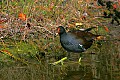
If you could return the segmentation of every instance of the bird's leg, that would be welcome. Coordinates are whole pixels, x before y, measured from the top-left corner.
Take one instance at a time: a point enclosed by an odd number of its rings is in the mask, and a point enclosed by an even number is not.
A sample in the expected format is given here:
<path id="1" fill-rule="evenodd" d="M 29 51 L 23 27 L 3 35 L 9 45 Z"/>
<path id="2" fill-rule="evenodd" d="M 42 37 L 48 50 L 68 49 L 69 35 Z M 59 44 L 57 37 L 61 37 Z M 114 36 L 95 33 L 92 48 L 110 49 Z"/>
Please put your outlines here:
<path id="1" fill-rule="evenodd" d="M 79 61 L 78 61 L 81 66 L 81 64 L 82 54 L 80 54 Z"/>
<path id="2" fill-rule="evenodd" d="M 67 52 L 67 57 L 70 58 L 71 57 L 70 52 Z"/>
<path id="3" fill-rule="evenodd" d="M 49 63 L 55 65 L 59 63 L 61 63 L 63 66 L 63 61 L 67 59 L 67 57 L 70 61 L 70 52 L 67 52 L 67 56 L 61 59 L 60 60 L 53 63 Z"/>
<path id="4" fill-rule="evenodd" d="M 72 60 L 71 53 L 69 51 L 67 54 L 68 59 L 71 60 Z"/>

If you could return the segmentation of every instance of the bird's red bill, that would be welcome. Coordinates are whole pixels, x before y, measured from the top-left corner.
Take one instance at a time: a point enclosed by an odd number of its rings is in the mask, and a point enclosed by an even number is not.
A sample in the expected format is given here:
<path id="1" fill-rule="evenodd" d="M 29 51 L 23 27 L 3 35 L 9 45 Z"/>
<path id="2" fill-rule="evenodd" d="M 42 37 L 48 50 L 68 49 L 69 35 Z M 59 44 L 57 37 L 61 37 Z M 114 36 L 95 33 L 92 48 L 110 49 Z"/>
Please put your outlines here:
<path id="1" fill-rule="evenodd" d="M 57 28 L 57 33 L 60 33 L 60 28 Z"/>

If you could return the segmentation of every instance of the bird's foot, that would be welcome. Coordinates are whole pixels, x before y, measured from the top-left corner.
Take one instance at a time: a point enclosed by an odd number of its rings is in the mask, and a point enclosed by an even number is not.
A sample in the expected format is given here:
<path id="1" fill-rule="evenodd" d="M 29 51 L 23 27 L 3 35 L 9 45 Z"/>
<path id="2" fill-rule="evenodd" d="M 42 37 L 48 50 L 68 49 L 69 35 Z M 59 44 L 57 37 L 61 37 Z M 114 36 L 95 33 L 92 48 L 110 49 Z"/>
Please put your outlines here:
<path id="1" fill-rule="evenodd" d="M 67 59 L 67 57 L 65 57 L 61 59 L 60 60 L 53 63 L 51 63 L 49 64 L 55 65 L 59 64 L 60 62 L 62 66 L 63 65 L 63 61 Z"/>

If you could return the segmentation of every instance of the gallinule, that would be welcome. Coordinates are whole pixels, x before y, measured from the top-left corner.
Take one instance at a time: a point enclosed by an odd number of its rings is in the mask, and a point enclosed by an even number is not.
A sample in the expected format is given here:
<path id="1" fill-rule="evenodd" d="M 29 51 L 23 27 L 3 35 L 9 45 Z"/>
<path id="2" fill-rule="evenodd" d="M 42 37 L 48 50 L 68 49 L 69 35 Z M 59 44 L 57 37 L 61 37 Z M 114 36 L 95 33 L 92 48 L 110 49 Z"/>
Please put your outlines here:
<path id="1" fill-rule="evenodd" d="M 60 37 L 60 42 L 63 48 L 69 52 L 73 52 L 78 53 L 86 51 L 89 47 L 90 48 L 94 40 L 98 38 L 100 35 L 96 35 L 91 33 L 92 32 L 88 32 L 92 29 L 96 27 L 89 28 L 85 30 L 80 31 L 82 30 L 75 30 L 67 32 L 66 31 L 64 27 L 63 26 L 59 26 L 57 29 L 58 33 Z M 80 57 L 79 61 L 79 63 L 81 59 Z"/>

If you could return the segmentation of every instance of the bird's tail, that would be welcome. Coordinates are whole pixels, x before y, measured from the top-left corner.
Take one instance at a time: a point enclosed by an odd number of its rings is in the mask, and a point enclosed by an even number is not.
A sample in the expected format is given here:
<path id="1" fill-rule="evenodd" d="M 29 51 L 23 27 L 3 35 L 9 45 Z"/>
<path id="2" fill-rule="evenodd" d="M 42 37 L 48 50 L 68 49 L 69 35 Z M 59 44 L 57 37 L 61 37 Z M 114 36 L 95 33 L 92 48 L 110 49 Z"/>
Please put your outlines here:
<path id="1" fill-rule="evenodd" d="M 92 27 L 84 30 L 84 31 L 88 32 L 95 28 L 98 28 L 96 27 Z"/>

